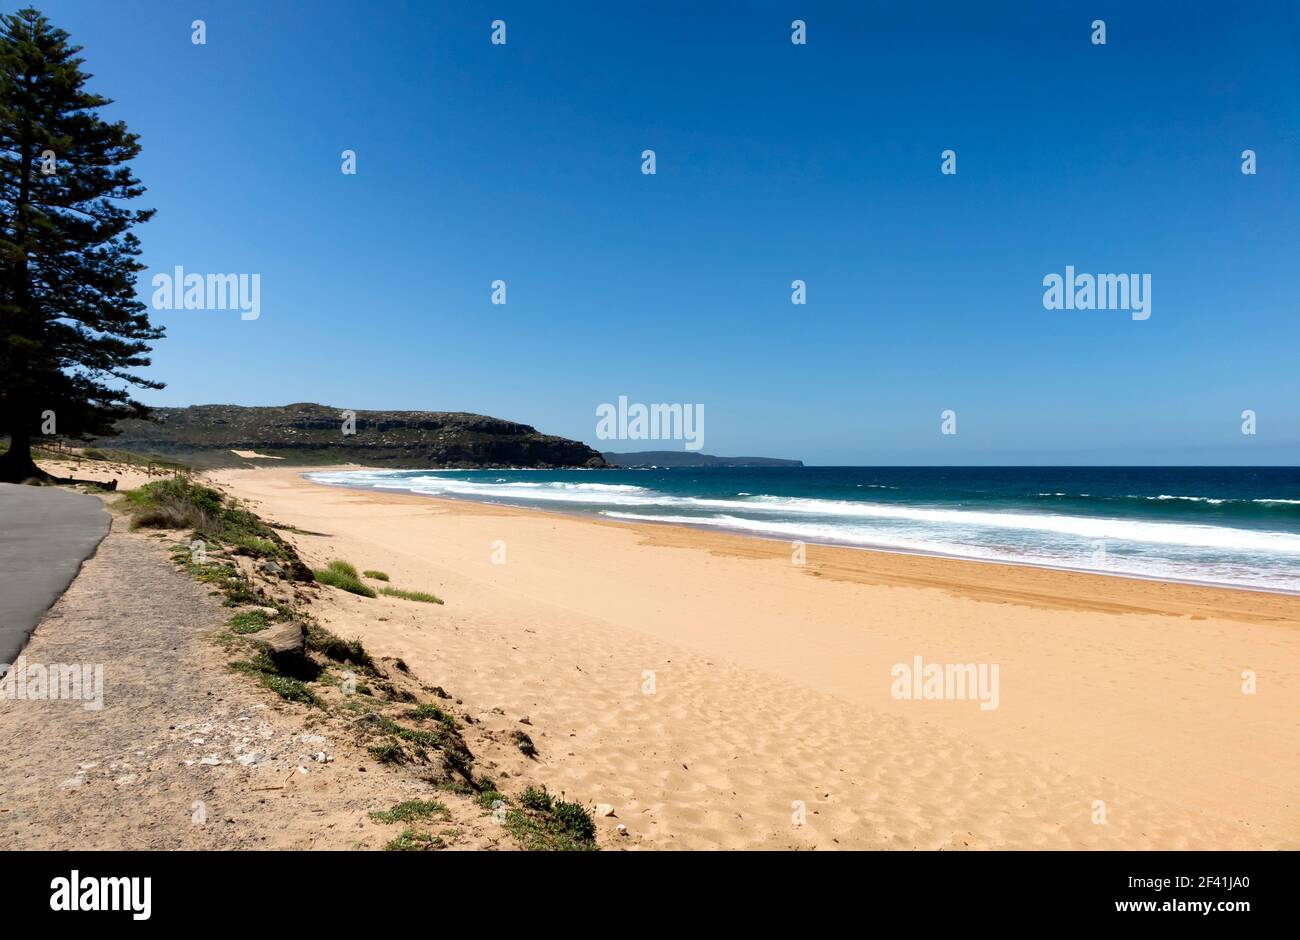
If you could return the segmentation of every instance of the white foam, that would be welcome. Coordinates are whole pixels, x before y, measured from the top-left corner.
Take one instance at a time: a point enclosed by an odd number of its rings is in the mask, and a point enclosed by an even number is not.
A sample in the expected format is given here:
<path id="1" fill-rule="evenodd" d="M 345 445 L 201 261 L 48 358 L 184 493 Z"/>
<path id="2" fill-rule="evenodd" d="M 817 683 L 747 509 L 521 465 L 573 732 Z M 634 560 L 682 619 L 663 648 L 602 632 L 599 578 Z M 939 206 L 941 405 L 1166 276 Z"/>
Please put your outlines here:
<path id="1" fill-rule="evenodd" d="M 999 512 L 958 509 L 943 509 L 825 500 L 810 500 L 780 497 L 759 497 L 768 506 L 778 506 L 786 512 L 841 516 L 853 518 L 878 518 L 987 528 L 1052 532 L 1099 540 L 1107 539 L 1235 550 L 1254 550 L 1300 554 L 1300 534 L 1241 529 L 1220 526 L 1037 513 Z"/>
<path id="2" fill-rule="evenodd" d="M 1127 545 L 1143 544 L 1171 550 L 1210 549 L 1225 553 L 1259 553 L 1300 557 L 1300 534 L 1191 523 L 1082 516 L 1061 513 L 1004 511 L 910 506 L 902 504 L 761 495 L 724 499 L 667 495 L 642 486 L 592 482 L 522 481 L 493 476 L 477 480 L 446 476 L 436 470 L 400 477 L 402 471 L 334 471 L 307 474 L 317 482 L 409 491 L 426 495 L 570 505 L 605 510 L 613 517 L 719 525 L 747 531 L 927 551 L 940 550 L 979 558 L 982 551 L 1000 558 L 1029 547 L 1002 549 L 988 547 L 1016 540 L 1048 545 L 1056 535 L 1104 543 L 1112 554 Z M 1219 502 L 1208 498 L 1162 496 L 1143 498 Z M 1297 499 L 1258 502 L 1300 503 Z M 654 509 L 677 515 L 655 514 Z"/>
<path id="3" fill-rule="evenodd" d="M 700 516 L 656 515 L 612 510 L 601 513 L 606 517 L 630 521 L 669 523 L 712 527 L 764 536 L 926 554 L 936 554 L 986 561 L 1025 564 L 1145 578 L 1300 592 L 1300 578 L 1288 575 L 1295 569 L 1285 568 L 1286 574 L 1278 574 L 1252 566 L 1253 558 L 1239 563 L 1227 559 L 1211 562 L 1199 557 L 1187 558 L 1109 553 L 1098 558 L 1086 544 L 1073 549 L 1063 544 L 1033 547 L 979 544 L 943 535 L 912 537 L 890 529 L 751 519 L 729 515 Z"/>

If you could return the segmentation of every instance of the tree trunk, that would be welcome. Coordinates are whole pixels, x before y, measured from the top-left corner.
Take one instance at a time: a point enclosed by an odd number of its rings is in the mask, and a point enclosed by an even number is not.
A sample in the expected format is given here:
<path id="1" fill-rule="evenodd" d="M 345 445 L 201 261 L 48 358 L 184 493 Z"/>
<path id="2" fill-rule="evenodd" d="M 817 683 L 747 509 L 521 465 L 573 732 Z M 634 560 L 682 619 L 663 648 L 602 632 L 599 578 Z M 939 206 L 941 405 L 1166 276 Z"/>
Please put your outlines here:
<path id="1" fill-rule="evenodd" d="M 14 432 L 11 437 L 9 448 L 0 458 L 0 482 L 20 483 L 29 478 L 49 479 L 49 475 L 36 466 L 31 455 L 30 434 L 22 432 Z"/>

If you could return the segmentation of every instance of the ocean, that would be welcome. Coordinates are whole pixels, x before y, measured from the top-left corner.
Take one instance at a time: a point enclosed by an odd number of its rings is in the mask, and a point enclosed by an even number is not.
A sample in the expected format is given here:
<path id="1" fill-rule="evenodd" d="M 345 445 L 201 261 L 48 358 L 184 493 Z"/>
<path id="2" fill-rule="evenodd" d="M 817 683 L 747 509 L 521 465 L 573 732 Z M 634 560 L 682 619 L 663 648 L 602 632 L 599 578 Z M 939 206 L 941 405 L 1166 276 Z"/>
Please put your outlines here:
<path id="1" fill-rule="evenodd" d="M 783 467 L 777 468 L 686 468 L 635 470 L 316 471 L 305 475 L 316 482 L 595 515 L 614 520 L 686 524 L 789 541 L 832 544 L 1062 568 L 1156 579 L 1300 592 L 1300 468 L 1026 468 Z"/>

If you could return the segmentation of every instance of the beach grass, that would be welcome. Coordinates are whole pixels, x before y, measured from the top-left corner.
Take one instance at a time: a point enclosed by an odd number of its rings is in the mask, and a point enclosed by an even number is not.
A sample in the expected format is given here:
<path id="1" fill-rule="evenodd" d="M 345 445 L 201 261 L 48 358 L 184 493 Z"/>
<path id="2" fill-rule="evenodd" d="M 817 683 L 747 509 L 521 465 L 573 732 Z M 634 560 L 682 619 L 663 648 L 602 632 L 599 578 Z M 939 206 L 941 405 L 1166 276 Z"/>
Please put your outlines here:
<path id="1" fill-rule="evenodd" d="M 437 604 L 443 604 L 443 600 L 431 593 L 419 591 L 409 591 L 389 586 L 385 586 L 379 590 L 384 595 L 417 602 Z"/>
<path id="2" fill-rule="evenodd" d="M 377 580 L 386 582 L 390 580 L 389 575 L 382 571 L 370 569 L 363 572 L 364 577 L 374 580 Z"/>
<path id="3" fill-rule="evenodd" d="M 377 596 L 374 590 L 361 582 L 355 567 L 346 561 L 338 560 L 333 560 L 324 569 L 315 569 L 313 573 L 316 581 L 351 593 L 370 598 Z"/>

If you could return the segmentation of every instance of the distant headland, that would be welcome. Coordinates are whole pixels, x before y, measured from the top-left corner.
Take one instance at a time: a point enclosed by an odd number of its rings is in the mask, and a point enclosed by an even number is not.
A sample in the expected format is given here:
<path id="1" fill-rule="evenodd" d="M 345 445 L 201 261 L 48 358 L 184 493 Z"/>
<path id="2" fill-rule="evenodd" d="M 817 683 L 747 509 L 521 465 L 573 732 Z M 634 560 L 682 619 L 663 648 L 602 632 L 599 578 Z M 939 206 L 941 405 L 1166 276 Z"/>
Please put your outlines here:
<path id="1" fill-rule="evenodd" d="M 206 468 L 248 466 L 261 455 L 307 465 L 354 463 L 398 469 L 506 467 L 541 468 L 581 467 L 598 469 L 607 465 L 599 453 L 581 442 L 541 433 L 531 426 L 482 415 L 454 412 L 352 410 L 312 403 L 296 403 L 283 406 L 255 407 L 226 404 L 152 408 L 150 419 L 129 418 L 115 424 L 116 435 L 98 439 L 96 444 L 141 454 L 156 454 Z"/>

